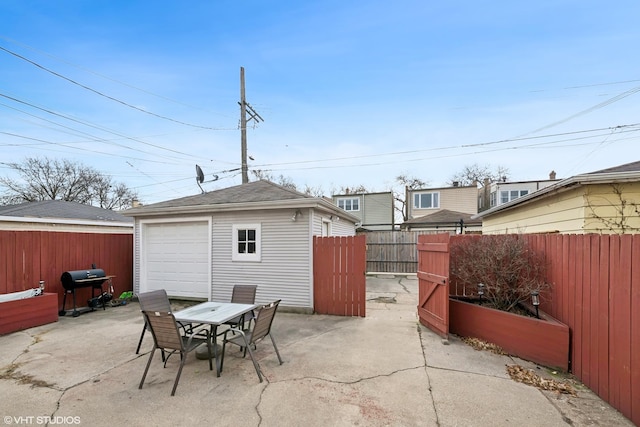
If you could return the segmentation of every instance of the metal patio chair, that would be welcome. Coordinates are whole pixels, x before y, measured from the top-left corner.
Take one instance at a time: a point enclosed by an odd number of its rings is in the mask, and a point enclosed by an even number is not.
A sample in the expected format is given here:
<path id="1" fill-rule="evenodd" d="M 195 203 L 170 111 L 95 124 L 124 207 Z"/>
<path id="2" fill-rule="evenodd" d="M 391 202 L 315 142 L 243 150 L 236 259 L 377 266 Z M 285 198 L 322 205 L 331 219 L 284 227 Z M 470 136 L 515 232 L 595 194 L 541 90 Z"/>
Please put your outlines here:
<path id="1" fill-rule="evenodd" d="M 257 285 L 234 285 L 232 292 L 231 303 L 247 304 L 254 304 L 257 289 Z M 224 323 L 234 328 L 240 327 L 240 329 L 244 329 L 245 321 L 245 315 L 241 315 Z M 255 318 L 253 311 L 249 313 L 249 322 Z"/>
<path id="2" fill-rule="evenodd" d="M 224 361 L 226 344 L 229 343 L 237 345 L 244 350 L 243 358 L 246 355 L 247 349 L 251 358 L 260 381 L 263 381 L 260 367 L 251 348 L 252 344 L 255 348 L 255 344 L 263 339 L 268 335 L 270 338 L 278 358 L 280 364 L 283 363 L 271 331 L 271 327 L 279 304 L 281 300 L 277 300 L 260 308 L 254 322 L 253 329 L 248 330 L 244 330 L 233 328 L 229 329 L 224 332 L 222 355 L 220 365 L 220 369 L 222 372 Z M 228 336 L 229 332 L 232 332 L 233 336 Z"/>
<path id="3" fill-rule="evenodd" d="M 137 294 L 141 311 L 160 312 L 172 313 L 171 304 L 165 289 L 151 291 Z M 149 328 L 145 317 L 145 323 L 142 330 L 136 350 L 136 354 L 139 354 L 141 346 L 146 330 Z M 185 335 L 191 333 L 193 329 L 199 325 L 182 324 L 178 321 L 178 325 L 185 331 Z M 164 361 L 164 351 L 161 355 Z"/>
<path id="4" fill-rule="evenodd" d="M 148 326 L 153 336 L 154 342 L 154 346 L 150 354 L 146 367 L 139 385 L 140 390 L 143 385 L 156 349 L 169 353 L 163 364 L 164 368 L 171 354 L 180 353 L 180 364 L 171 394 L 174 395 L 181 375 L 182 370 L 187 358 L 187 354 L 195 349 L 202 344 L 206 343 L 208 351 L 209 361 L 209 368 L 213 371 L 212 356 L 212 348 L 209 329 L 203 326 L 188 337 L 181 334 L 179 330 L 179 326 L 171 312 L 143 311 L 143 315 Z M 203 333 L 204 337 L 199 334 Z"/>

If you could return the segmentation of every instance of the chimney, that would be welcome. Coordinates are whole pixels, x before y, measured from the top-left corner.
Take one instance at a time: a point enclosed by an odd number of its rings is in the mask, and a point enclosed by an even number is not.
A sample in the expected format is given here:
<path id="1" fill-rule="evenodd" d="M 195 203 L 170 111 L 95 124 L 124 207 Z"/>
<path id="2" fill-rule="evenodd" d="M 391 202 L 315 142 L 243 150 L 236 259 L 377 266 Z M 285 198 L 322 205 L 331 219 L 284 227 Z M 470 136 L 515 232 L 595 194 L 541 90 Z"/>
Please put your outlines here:
<path id="1" fill-rule="evenodd" d="M 556 172 L 553 170 L 552 170 L 549 175 L 549 179 L 551 180 L 555 180 L 556 178 Z"/>
<path id="2" fill-rule="evenodd" d="M 142 204 L 138 201 L 140 200 L 134 199 L 133 198 L 131 205 L 132 203 L 132 208 L 134 208 L 142 206 Z"/>

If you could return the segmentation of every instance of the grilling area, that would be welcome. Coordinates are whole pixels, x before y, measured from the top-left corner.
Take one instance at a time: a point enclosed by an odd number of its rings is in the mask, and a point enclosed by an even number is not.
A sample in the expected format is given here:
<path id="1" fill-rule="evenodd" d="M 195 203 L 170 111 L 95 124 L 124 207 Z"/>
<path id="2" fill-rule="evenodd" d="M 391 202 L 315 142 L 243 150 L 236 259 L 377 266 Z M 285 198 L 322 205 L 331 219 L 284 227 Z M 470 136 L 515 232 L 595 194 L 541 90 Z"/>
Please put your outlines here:
<path id="1" fill-rule="evenodd" d="M 66 305 L 67 296 L 72 295 L 73 308 L 71 311 L 71 316 L 76 317 L 83 312 L 92 311 L 99 306 L 104 310 L 107 304 L 113 297 L 113 288 L 112 279 L 116 276 L 110 275 L 106 275 L 104 269 L 99 269 L 93 264 L 91 269 L 81 270 L 65 271 L 61 276 L 60 280 L 64 289 L 64 295 L 62 304 L 62 308 L 59 312 L 60 317 L 67 314 Z M 87 302 L 87 307 L 83 307 L 79 310 L 77 305 L 76 290 L 83 288 L 91 288 L 91 298 Z M 106 292 L 103 286 L 107 281 L 108 285 L 108 289 Z"/>

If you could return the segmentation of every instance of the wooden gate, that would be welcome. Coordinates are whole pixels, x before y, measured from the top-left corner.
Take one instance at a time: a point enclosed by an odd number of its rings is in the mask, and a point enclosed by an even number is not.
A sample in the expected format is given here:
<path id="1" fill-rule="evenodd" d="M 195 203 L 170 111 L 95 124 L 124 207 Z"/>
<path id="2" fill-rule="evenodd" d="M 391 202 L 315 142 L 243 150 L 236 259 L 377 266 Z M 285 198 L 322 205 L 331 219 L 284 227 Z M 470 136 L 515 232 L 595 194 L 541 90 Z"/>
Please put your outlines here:
<path id="1" fill-rule="evenodd" d="M 366 295 L 366 236 L 330 237 L 321 237 L 315 236 L 313 248 L 314 302 L 314 312 L 321 314 L 328 314 L 346 316 L 356 316 L 365 317 Z"/>
<path id="2" fill-rule="evenodd" d="M 419 235 L 417 248 L 418 252 L 418 270 L 417 274 L 419 286 L 419 296 L 418 313 L 420 323 L 437 333 L 444 338 L 448 338 L 449 326 L 449 234 L 438 234 L 434 235 Z"/>

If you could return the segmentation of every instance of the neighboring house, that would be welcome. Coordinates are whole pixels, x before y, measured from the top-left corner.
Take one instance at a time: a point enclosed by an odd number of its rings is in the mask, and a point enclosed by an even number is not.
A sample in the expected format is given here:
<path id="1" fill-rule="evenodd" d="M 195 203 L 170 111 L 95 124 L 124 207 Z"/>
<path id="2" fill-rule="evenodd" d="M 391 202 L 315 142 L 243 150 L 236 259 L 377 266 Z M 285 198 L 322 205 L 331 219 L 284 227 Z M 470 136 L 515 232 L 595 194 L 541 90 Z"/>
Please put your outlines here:
<path id="1" fill-rule="evenodd" d="M 480 231 L 481 220 L 471 220 L 472 215 L 477 214 L 478 186 L 461 186 L 455 185 L 451 187 L 428 188 L 424 189 L 406 190 L 406 215 L 408 220 L 401 224 L 401 229 L 434 232 L 442 232 L 447 231 L 451 233 L 470 232 L 476 232 Z"/>
<path id="2" fill-rule="evenodd" d="M 313 236 L 355 236 L 355 224 L 359 219 L 339 208 L 328 200 L 310 197 L 267 181 L 258 181 L 196 195 L 133 208 L 123 213 L 135 219 L 134 250 L 134 293 L 165 289 L 169 296 L 207 300 L 229 301 L 234 284 L 257 284 L 256 302 L 263 303 L 282 298 L 281 305 L 309 311 L 313 309 Z"/>
<path id="3" fill-rule="evenodd" d="M 133 234 L 133 220 L 113 211 L 83 204 L 58 200 L 45 200 L 47 201 L 27 202 L 15 205 L 0 206 L 0 230 L 29 231 L 83 232 L 98 233 Z"/>
<path id="4" fill-rule="evenodd" d="M 394 219 L 394 201 L 392 192 L 382 192 L 378 193 L 360 193 L 333 195 L 332 198 L 334 203 L 340 208 L 360 219 L 360 224 L 358 228 L 371 231 L 378 230 L 393 230 L 395 222 Z"/>
<path id="5" fill-rule="evenodd" d="M 559 181 L 554 170 L 549 175 L 549 180 L 527 181 L 507 182 L 506 177 L 501 181 L 489 183 L 487 179 L 478 193 L 478 212 L 480 212 L 504 204 L 551 185 Z"/>
<path id="6" fill-rule="evenodd" d="M 447 210 L 471 214 L 477 214 L 477 203 L 478 191 L 476 185 L 468 186 L 457 186 L 420 189 L 406 189 L 405 204 L 407 220 L 409 220 L 423 216 L 432 214 L 441 210 Z"/>
<path id="7" fill-rule="evenodd" d="M 420 231 L 438 233 L 447 232 L 451 234 L 477 234 L 482 232 L 482 219 L 472 219 L 473 215 L 468 213 L 454 211 L 443 209 L 431 214 L 415 218 L 408 220 L 401 224 L 401 228 L 410 231 Z"/>
<path id="8" fill-rule="evenodd" d="M 602 233 L 600 234 L 640 233 L 640 161 L 619 166 L 574 176 L 557 182 L 540 190 L 528 194 L 517 199 L 482 212 L 474 217 L 483 219 L 483 234 L 518 233 L 544 233 L 553 232 L 570 234 Z"/>

